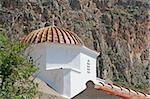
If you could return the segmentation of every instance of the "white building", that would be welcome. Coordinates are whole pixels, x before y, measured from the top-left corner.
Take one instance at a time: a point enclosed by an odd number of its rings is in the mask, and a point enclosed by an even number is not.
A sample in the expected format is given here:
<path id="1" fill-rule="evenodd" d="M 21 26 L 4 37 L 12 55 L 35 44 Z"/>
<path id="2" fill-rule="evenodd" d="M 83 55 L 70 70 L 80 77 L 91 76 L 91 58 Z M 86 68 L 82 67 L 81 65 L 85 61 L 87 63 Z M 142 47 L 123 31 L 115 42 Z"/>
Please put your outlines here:
<path id="1" fill-rule="evenodd" d="M 65 97 L 67 98 L 71 98 L 78 94 L 86 88 L 86 85 L 85 85 L 87 81 L 91 80 L 95 81 L 96 79 L 96 57 L 100 54 L 96 52 L 85 47 L 83 43 L 78 36 L 74 33 L 65 29 L 60 28 L 56 27 L 46 27 L 34 31 L 28 34 L 23 40 L 23 42 L 31 44 L 30 45 L 25 53 L 28 53 L 33 58 L 39 68 L 40 72 L 37 77 L 44 81 L 48 84 L 60 94 Z"/>

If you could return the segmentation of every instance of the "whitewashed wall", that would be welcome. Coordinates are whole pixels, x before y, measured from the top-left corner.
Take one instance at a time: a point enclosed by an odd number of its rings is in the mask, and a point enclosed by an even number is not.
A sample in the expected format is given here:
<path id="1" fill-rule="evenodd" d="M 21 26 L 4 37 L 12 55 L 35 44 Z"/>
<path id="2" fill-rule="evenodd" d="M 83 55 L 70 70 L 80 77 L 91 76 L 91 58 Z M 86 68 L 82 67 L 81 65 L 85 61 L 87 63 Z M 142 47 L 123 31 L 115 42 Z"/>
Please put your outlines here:
<path id="1" fill-rule="evenodd" d="M 49 44 L 47 45 L 46 56 L 46 62 L 47 62 L 46 66 L 47 70 L 50 69 L 59 68 L 63 67 L 64 68 L 71 68 L 80 69 L 80 49 L 74 45 L 72 46 L 64 44 Z"/>
<path id="2" fill-rule="evenodd" d="M 96 54 L 89 51 L 91 50 L 87 51 L 84 51 L 87 49 L 82 49 L 81 47 L 80 58 L 80 63 L 81 61 L 80 66 L 81 73 L 80 71 L 80 73 L 75 71 L 71 71 L 71 97 L 73 97 L 78 94 L 85 89 L 86 89 L 86 85 L 85 85 L 87 81 L 92 80 L 96 80 L 96 58 L 98 54 Z M 88 68 L 87 65 L 88 62 L 90 66 Z M 87 68 L 89 69 L 90 69 L 90 71 L 88 70 L 87 72 Z M 91 55 L 92 53 L 92 57 Z M 94 54 L 96 55 L 93 55 Z"/>
<path id="3" fill-rule="evenodd" d="M 70 98 L 71 98 L 78 94 L 86 88 L 86 85 L 85 85 L 88 80 L 96 80 L 96 59 L 97 55 L 99 54 L 83 46 L 72 45 L 49 43 L 43 43 L 35 46 L 32 46 L 32 52 L 29 54 L 34 58 L 32 59 L 36 59 L 36 63 L 38 66 L 40 70 L 40 72 L 38 75 L 39 78 L 47 83 L 53 88 L 60 94 L 63 96 Z"/>

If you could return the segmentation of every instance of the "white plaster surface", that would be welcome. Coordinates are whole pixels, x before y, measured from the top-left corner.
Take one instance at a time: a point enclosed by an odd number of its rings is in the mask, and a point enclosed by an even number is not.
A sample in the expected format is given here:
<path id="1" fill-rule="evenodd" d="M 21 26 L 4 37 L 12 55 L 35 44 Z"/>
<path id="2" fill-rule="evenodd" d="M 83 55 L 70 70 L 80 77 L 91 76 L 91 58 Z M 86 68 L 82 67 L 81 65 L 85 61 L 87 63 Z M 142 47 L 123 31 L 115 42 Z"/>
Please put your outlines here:
<path id="1" fill-rule="evenodd" d="M 86 88 L 86 85 L 85 85 L 88 80 L 96 80 L 96 58 L 98 55 L 98 53 L 93 51 L 89 49 L 84 46 L 62 44 L 48 43 L 43 43 L 35 45 L 27 49 L 27 52 L 30 52 L 30 56 L 32 56 L 35 61 L 36 59 L 36 63 L 39 68 L 39 73 L 35 73 L 35 75 L 38 74 L 38 78 L 39 78 L 44 81 L 57 91 L 57 92 L 63 96 L 68 97 L 66 98 L 71 98 L 78 94 Z M 88 62 L 89 68 L 87 65 Z M 32 48 L 32 52 L 31 50 Z"/>

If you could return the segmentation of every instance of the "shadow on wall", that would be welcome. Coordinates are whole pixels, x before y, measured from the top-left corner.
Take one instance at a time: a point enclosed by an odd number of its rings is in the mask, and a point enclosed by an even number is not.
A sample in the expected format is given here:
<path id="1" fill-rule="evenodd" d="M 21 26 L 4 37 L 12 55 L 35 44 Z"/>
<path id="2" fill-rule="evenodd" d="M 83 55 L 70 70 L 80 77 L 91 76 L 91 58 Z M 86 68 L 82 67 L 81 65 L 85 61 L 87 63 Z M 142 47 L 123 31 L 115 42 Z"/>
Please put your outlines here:
<path id="1" fill-rule="evenodd" d="M 121 99 L 119 97 L 110 95 L 102 91 L 98 90 L 94 88 L 95 86 L 95 85 L 92 81 L 88 81 L 86 84 L 87 88 L 83 91 L 71 99 Z"/>

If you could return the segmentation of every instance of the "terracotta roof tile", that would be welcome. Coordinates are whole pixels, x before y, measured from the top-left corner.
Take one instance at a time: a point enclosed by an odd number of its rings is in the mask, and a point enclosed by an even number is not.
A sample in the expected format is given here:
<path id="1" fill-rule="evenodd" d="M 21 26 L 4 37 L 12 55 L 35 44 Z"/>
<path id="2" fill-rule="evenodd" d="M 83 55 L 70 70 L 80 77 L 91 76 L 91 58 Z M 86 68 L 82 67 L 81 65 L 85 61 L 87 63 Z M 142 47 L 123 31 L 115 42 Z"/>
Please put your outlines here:
<path id="1" fill-rule="evenodd" d="M 22 39 L 22 42 L 27 43 L 36 43 L 51 42 L 61 43 L 68 44 L 83 45 L 83 43 L 79 37 L 74 33 L 66 29 L 63 29 L 58 27 L 52 26 L 54 27 L 51 26 L 47 27 L 41 28 L 37 30 L 34 30 L 34 31 L 30 33 Z"/>
<path id="2" fill-rule="evenodd" d="M 101 83 L 103 82 L 99 82 L 99 84 L 96 84 L 95 87 L 98 91 L 99 90 L 106 92 L 107 94 L 111 94 L 112 95 L 121 97 L 121 99 L 148 99 L 146 95 L 146 94 L 141 93 L 133 90 L 122 87 L 116 86 L 116 85 Z M 120 89 L 121 90 L 118 89 L 119 87 Z"/>

